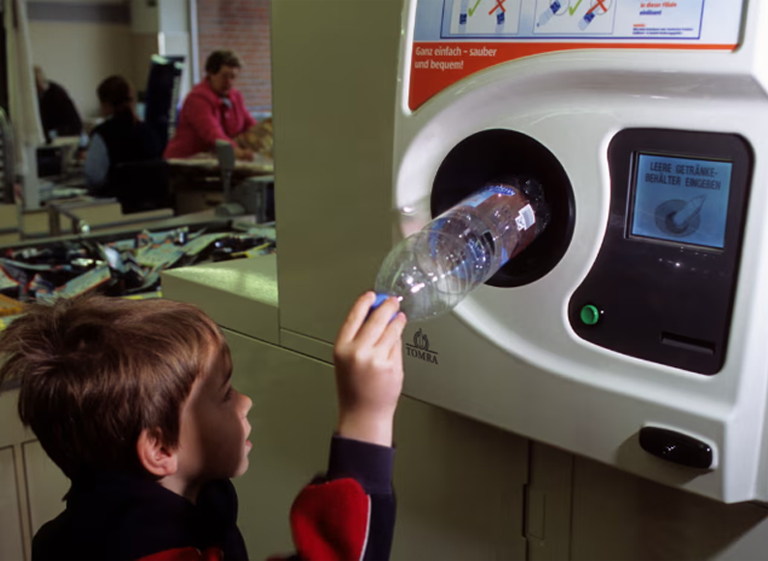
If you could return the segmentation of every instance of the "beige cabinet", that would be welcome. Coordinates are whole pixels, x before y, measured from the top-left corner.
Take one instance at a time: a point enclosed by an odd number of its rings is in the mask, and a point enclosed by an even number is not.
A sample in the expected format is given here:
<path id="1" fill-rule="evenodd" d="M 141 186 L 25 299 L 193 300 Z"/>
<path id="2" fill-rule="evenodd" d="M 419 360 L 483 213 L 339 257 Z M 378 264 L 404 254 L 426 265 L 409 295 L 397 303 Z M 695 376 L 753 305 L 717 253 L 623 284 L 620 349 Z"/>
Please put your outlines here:
<path id="1" fill-rule="evenodd" d="M 525 488 L 528 476 L 528 441 L 516 436 L 408 398 L 401 399 L 395 437 L 397 448 L 395 480 L 398 514 L 392 559 L 428 561 L 499 559 L 521 560 L 527 558 L 523 519 Z M 247 473 L 235 481 L 240 503 L 239 524 L 253 560 L 292 550 L 288 514 L 295 495 L 316 475 L 325 471 L 336 414 L 335 381 L 331 365 L 262 341 L 227 331 L 234 366 L 233 385 L 253 399 L 250 467 Z"/>
<path id="2" fill-rule="evenodd" d="M 0 392 L 0 561 L 12 561 L 29 560 L 31 556 L 31 538 L 41 525 L 62 512 L 64 508 L 63 497 L 69 487 L 69 481 L 46 455 L 30 430 L 24 428 L 18 418 L 16 406 L 18 390 Z"/>
<path id="3" fill-rule="evenodd" d="M 16 479 L 16 465 L 13 446 L 9 446 L 0 449 L 0 559 L 23 559 L 25 543 L 20 514 L 21 508 L 21 501 Z"/>
<path id="4" fill-rule="evenodd" d="M 573 493 L 572 530 L 570 557 L 573 561 L 656 560 L 688 560 L 747 561 L 768 559 L 768 508 L 753 503 L 726 504 L 658 484 L 629 474 L 584 458 L 575 457 L 572 484 Z"/>
<path id="5" fill-rule="evenodd" d="M 528 440 L 409 398 L 403 397 L 399 406 L 395 437 L 397 448 L 394 483 L 398 505 L 397 522 L 392 555 L 394 560 L 467 560 L 492 559 L 519 560 L 526 559 L 526 542 L 524 522 L 525 493 L 528 480 Z"/>

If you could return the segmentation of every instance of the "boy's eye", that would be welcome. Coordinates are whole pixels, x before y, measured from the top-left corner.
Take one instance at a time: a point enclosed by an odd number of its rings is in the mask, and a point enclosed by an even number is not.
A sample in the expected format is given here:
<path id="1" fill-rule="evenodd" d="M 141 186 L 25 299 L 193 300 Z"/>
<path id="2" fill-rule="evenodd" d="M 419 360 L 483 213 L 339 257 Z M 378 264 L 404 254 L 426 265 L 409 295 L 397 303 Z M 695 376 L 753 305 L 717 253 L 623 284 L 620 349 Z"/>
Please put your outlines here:
<path id="1" fill-rule="evenodd" d="M 230 400 L 232 396 L 233 390 L 232 386 L 229 386 L 225 394 L 224 401 L 226 401 Z"/>

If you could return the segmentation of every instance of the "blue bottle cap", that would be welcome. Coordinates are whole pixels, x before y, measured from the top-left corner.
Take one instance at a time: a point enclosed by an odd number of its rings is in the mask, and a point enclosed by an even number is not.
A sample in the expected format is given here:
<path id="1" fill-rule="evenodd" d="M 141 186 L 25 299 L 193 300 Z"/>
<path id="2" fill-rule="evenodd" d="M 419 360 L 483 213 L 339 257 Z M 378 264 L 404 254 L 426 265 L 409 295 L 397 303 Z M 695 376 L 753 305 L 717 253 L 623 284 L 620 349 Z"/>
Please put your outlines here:
<path id="1" fill-rule="evenodd" d="M 384 294 L 378 293 L 380 294 L 376 294 L 376 298 L 374 302 L 371 307 L 371 311 L 375 310 L 389 298 L 389 294 Z"/>
<path id="2" fill-rule="evenodd" d="M 374 311 L 388 299 L 392 295 L 384 294 L 378 294 L 377 292 L 374 302 L 371 307 L 366 317 L 366 321 Z M 397 316 L 397 312 L 391 317 L 390 321 L 394 320 Z"/>

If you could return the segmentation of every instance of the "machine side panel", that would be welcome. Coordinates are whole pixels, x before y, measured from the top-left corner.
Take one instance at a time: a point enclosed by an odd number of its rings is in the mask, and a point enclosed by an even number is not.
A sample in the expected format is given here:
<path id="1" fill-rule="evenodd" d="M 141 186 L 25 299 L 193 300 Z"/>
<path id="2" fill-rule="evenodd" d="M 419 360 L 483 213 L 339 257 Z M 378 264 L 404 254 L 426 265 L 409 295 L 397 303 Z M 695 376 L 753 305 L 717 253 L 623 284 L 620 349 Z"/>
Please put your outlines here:
<path id="1" fill-rule="evenodd" d="M 279 0 L 272 3 L 274 113 L 275 119 L 277 229 L 280 242 L 278 268 L 280 297 L 280 328 L 330 343 L 356 295 L 372 287 L 379 266 L 391 246 L 392 154 L 397 61 L 402 1 L 375 2 L 356 0 L 295 1 Z"/>

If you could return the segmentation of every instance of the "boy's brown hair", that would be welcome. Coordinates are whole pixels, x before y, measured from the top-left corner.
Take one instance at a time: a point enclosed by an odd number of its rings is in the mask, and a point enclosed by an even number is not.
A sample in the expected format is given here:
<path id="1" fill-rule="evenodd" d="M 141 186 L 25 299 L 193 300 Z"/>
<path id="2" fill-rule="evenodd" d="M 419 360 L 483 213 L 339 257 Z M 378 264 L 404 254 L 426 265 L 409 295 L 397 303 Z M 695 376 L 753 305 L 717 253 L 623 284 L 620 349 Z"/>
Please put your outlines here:
<path id="1" fill-rule="evenodd" d="M 58 301 L 52 305 L 33 304 L 0 335 L 0 357 L 6 361 L 0 368 L 0 382 L 19 381 L 20 387 L 18 409 L 22 422 L 33 430 L 46 452 L 68 477 L 73 478 L 82 472 L 94 469 L 142 471 L 136 449 L 138 437 L 145 428 L 172 450 L 178 445 L 181 409 L 196 379 L 202 375 L 231 368 L 229 348 L 216 324 L 204 313 L 192 305 L 157 299 L 138 301 L 92 296 Z"/>

